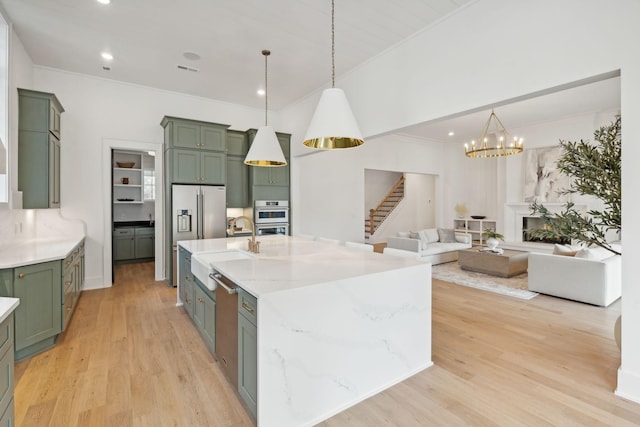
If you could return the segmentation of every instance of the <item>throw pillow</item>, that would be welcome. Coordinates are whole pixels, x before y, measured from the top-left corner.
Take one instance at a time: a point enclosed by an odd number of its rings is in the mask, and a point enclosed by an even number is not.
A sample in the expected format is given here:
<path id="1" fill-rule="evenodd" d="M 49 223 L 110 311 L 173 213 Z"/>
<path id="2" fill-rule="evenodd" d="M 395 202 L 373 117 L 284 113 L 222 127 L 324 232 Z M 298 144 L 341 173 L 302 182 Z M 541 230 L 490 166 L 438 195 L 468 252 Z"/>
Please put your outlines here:
<path id="1" fill-rule="evenodd" d="M 422 250 L 426 249 L 429 243 L 429 240 L 425 230 L 422 230 L 418 232 L 418 235 L 421 242 L 421 248 Z"/>
<path id="2" fill-rule="evenodd" d="M 590 248 L 582 248 L 575 254 L 575 258 L 580 258 L 594 260 L 598 260 L 600 261 L 613 255 L 613 254 L 603 248 L 597 247 Z"/>
<path id="3" fill-rule="evenodd" d="M 410 232 L 403 232 L 399 231 L 398 233 L 397 231 L 397 236 L 400 237 L 409 238 L 410 236 Z"/>
<path id="4" fill-rule="evenodd" d="M 454 230 L 450 229 L 438 228 L 439 241 L 443 243 L 456 243 L 455 234 Z"/>
<path id="5" fill-rule="evenodd" d="M 409 231 L 410 236 L 409 237 L 413 239 L 418 239 L 420 238 L 418 234 L 418 232 Z"/>
<path id="6" fill-rule="evenodd" d="M 427 238 L 429 243 L 434 243 L 439 241 L 439 235 L 437 229 L 433 228 L 431 229 L 427 229 L 423 230 Z"/>
<path id="7" fill-rule="evenodd" d="M 556 244 L 555 243 L 554 248 L 552 253 L 555 255 L 571 256 L 575 256 L 579 250 L 579 248 L 574 248 L 568 245 L 564 245 Z"/>

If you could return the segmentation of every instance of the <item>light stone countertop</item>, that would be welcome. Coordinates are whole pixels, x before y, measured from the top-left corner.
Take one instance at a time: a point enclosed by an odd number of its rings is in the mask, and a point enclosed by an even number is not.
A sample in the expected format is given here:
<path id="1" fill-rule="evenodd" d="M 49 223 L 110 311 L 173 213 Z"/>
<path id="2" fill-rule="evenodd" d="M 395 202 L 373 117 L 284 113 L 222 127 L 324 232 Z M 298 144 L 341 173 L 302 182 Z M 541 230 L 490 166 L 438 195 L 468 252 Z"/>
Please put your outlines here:
<path id="1" fill-rule="evenodd" d="M 414 266 L 421 263 L 414 260 L 389 256 L 345 247 L 341 245 L 282 235 L 257 236 L 260 246 L 260 253 L 254 254 L 247 252 L 247 238 L 243 237 L 181 241 L 177 244 L 194 254 L 206 252 L 220 252 L 234 250 L 239 250 L 251 255 L 250 258 L 215 262 L 215 269 L 250 293 L 257 297 L 262 295 L 373 274 Z"/>
<path id="2" fill-rule="evenodd" d="M 81 242 L 84 236 L 75 236 L 77 237 L 59 238 L 42 238 L 26 240 L 15 243 L 5 247 L 0 247 L 0 269 L 11 268 L 50 261 L 63 259 L 73 250 L 75 246 Z"/>
<path id="3" fill-rule="evenodd" d="M 20 300 L 17 298 L 4 297 L 0 297 L 0 323 L 7 319 L 12 312 L 16 309 L 19 304 Z"/>

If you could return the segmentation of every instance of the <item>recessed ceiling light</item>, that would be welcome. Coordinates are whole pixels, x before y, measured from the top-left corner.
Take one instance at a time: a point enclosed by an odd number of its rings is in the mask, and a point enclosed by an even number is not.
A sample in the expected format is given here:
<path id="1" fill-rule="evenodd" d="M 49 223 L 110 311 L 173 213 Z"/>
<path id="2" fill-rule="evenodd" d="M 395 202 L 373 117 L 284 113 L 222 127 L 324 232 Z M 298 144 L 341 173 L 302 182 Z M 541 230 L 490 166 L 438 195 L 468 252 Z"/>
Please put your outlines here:
<path id="1" fill-rule="evenodd" d="M 107 52 L 102 52 L 101 55 L 101 57 L 105 60 L 109 61 L 113 60 L 113 55 Z"/>
<path id="2" fill-rule="evenodd" d="M 198 53 L 190 52 L 184 52 L 183 55 L 184 58 L 195 61 L 200 59 L 200 55 L 196 54 Z"/>
<path id="3" fill-rule="evenodd" d="M 260 96 L 264 96 L 265 94 L 265 90 L 263 89 L 259 89 L 258 88 L 257 93 Z"/>
<path id="4" fill-rule="evenodd" d="M 99 3 L 107 5 L 108 4 L 110 4 L 111 0 L 97 0 Z"/>
<path id="5" fill-rule="evenodd" d="M 448 134 L 448 136 L 453 136 L 456 134 L 452 131 L 451 130 Z"/>

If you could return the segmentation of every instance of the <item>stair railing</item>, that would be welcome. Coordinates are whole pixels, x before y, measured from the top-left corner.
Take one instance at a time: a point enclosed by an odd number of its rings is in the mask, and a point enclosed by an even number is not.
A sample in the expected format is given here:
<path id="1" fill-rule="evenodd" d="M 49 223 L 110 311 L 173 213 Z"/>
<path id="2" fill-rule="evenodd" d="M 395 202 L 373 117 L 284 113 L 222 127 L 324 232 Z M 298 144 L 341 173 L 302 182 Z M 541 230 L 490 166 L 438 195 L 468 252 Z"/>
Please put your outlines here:
<path id="1" fill-rule="evenodd" d="M 404 174 L 399 180 L 386 195 L 382 200 L 376 207 L 375 209 L 370 209 L 369 216 L 369 235 L 373 235 L 375 231 L 376 227 L 374 218 L 376 213 L 379 211 L 382 206 L 393 194 L 400 186 L 404 184 L 405 179 Z M 402 198 L 400 200 L 396 201 L 395 205 L 397 205 Z M 394 209 L 392 208 L 389 212 Z M 404 198 L 404 192 L 403 195 Z"/>

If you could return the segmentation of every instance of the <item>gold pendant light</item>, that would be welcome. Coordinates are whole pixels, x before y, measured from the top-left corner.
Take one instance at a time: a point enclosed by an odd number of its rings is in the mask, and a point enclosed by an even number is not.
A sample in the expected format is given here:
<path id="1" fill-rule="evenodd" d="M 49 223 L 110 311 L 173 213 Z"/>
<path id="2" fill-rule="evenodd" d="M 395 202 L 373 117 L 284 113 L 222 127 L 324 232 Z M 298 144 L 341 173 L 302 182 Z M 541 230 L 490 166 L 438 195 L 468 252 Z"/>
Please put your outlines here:
<path id="1" fill-rule="evenodd" d="M 473 139 L 470 145 L 465 142 L 465 156 L 473 158 L 491 158 L 504 156 L 508 156 L 521 153 L 523 150 L 523 138 L 512 137 L 492 109 L 490 116 L 477 142 Z M 490 127 L 493 119 L 493 128 Z"/>
<path id="2" fill-rule="evenodd" d="M 365 143 L 343 90 L 335 87 L 335 7 L 334 0 L 332 0 L 331 21 L 331 43 L 332 49 L 331 53 L 332 67 L 332 88 L 324 90 L 315 111 L 303 142 L 305 146 L 317 149 L 336 149 L 357 147 Z"/>
<path id="3" fill-rule="evenodd" d="M 287 163 L 276 135 L 272 127 L 267 124 L 268 99 L 267 78 L 267 57 L 272 53 L 268 50 L 263 50 L 262 54 L 265 58 L 265 125 L 259 128 L 247 154 L 244 163 L 251 166 L 270 167 L 275 167 L 286 166 Z"/>

